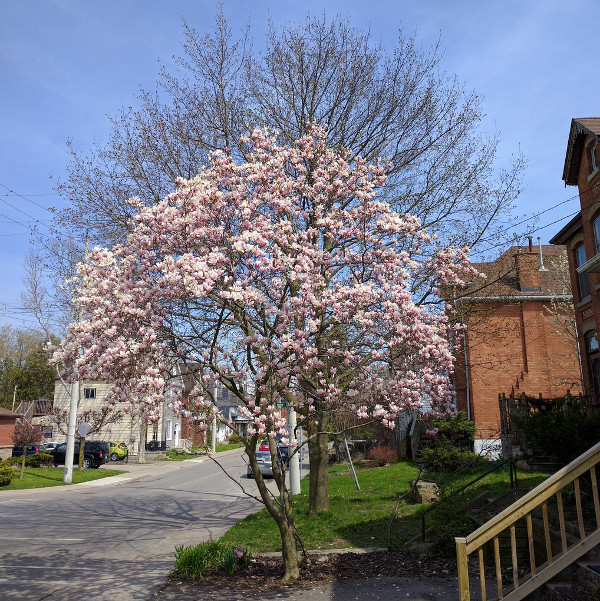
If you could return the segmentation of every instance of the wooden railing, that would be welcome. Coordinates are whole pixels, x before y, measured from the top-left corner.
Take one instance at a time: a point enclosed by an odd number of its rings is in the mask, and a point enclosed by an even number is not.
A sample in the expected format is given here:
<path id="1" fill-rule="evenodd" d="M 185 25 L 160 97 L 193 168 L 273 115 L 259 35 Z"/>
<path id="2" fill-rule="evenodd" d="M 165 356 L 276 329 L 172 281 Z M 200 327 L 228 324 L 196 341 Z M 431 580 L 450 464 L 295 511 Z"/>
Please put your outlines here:
<path id="1" fill-rule="evenodd" d="M 522 599 L 574 562 L 600 542 L 600 505 L 595 466 L 600 462 L 600 442 L 580 457 L 563 468 L 485 524 L 466 537 L 456 537 L 456 544 L 460 601 L 470 601 L 469 556 L 476 552 L 482 601 L 491 601 L 495 599 L 514 601 Z M 562 490 L 573 485 L 575 532 L 571 534 L 567 518 L 567 510 L 563 499 Z M 523 549 L 517 543 L 517 532 L 518 522 L 524 527 Z M 506 541 L 508 557 L 502 556 L 501 541 Z M 488 584 L 495 579 L 495 585 L 491 585 L 495 596 L 488 595 Z M 594 515 L 593 525 L 584 521 L 589 515 Z M 553 541 L 552 531 L 556 527 L 558 540 Z M 538 535 L 541 542 L 537 549 L 535 540 Z M 586 490 L 586 494 L 582 494 L 582 484 Z M 490 572 L 490 578 L 486 574 L 486 566 Z"/>

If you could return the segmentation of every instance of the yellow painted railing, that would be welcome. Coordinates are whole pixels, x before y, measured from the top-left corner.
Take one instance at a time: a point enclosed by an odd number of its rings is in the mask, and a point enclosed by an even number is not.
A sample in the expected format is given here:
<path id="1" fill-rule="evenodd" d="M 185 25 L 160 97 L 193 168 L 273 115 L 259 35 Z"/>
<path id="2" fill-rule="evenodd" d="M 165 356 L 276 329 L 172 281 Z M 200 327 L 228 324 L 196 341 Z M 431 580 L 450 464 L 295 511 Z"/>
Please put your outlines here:
<path id="1" fill-rule="evenodd" d="M 456 544 L 460 601 L 470 601 L 469 557 L 478 574 L 482 601 L 491 601 L 495 599 L 514 601 L 522 599 L 574 562 L 600 542 L 600 505 L 595 466 L 600 462 L 600 442 L 592 448 L 466 537 L 456 537 Z M 574 529 L 570 527 L 562 492 L 573 484 L 573 495 L 569 492 L 569 498 L 574 497 L 573 518 L 576 525 Z M 517 544 L 517 528 L 522 526 L 524 534 L 523 549 Z M 539 538 L 542 556 L 536 548 L 536 538 Z M 504 556 L 500 548 L 505 540 L 507 549 Z M 558 539 L 554 542 L 552 533 L 555 529 Z M 582 485 L 586 488 L 587 494 L 582 494 Z"/>

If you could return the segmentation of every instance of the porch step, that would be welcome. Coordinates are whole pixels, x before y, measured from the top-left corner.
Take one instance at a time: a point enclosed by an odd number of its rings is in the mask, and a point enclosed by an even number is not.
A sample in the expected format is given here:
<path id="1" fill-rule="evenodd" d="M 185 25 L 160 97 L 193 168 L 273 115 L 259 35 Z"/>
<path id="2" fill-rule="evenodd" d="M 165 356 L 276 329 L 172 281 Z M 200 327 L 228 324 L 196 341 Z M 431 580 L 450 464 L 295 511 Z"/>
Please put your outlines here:
<path id="1" fill-rule="evenodd" d="M 538 596 L 534 595 L 532 599 L 559 601 L 594 601 L 600 599 L 600 562 L 594 557 L 598 555 L 598 550 L 597 548 L 590 551 L 588 555 L 565 570 L 555 579 L 547 583 L 544 588 L 551 595 L 546 597 L 543 589 Z M 589 555 L 592 560 L 587 559 Z"/>

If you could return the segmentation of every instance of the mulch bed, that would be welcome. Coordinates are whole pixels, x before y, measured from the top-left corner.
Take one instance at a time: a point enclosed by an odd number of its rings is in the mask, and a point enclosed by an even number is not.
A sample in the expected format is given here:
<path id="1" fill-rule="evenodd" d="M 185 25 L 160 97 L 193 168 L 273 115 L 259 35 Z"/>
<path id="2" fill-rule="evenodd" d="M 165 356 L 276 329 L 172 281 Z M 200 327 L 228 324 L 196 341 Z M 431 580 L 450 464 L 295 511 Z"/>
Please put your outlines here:
<path id="1" fill-rule="evenodd" d="M 447 577 L 456 575 L 456 562 L 449 558 L 435 555 L 422 555 L 400 551 L 376 551 L 364 553 L 349 552 L 311 555 L 311 564 L 301 567 L 301 575 L 298 581 L 285 584 L 286 588 L 307 588 L 330 582 L 346 579 L 359 579 L 383 577 L 417 577 L 425 579 L 432 577 Z M 280 557 L 259 556 L 246 569 L 239 569 L 230 576 L 219 570 L 207 573 L 203 579 L 193 583 L 195 587 L 225 587 L 229 590 L 263 591 L 282 589 L 282 562 Z"/>

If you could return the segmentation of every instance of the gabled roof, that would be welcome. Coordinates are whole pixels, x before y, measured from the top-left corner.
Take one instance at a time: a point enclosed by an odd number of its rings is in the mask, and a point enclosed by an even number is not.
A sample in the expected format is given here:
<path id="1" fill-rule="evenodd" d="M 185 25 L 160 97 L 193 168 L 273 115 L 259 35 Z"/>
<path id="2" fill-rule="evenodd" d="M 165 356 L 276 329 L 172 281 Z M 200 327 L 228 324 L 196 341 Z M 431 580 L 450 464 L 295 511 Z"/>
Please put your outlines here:
<path id="1" fill-rule="evenodd" d="M 518 254 L 528 255 L 532 261 L 537 262 L 537 247 L 532 252 L 528 247 L 512 246 L 494 261 L 483 263 L 473 263 L 473 267 L 486 275 L 486 280 L 476 279 L 471 288 L 466 290 L 464 300 L 508 297 L 512 298 L 529 297 L 532 293 L 541 297 L 567 294 L 571 291 L 565 291 L 565 285 L 557 272 L 557 265 L 562 261 L 566 261 L 566 252 L 564 247 L 543 245 L 542 252 L 545 271 L 539 271 L 539 287 L 534 291 L 524 289 L 515 258 Z"/>
<path id="2" fill-rule="evenodd" d="M 581 212 L 579 212 L 556 234 L 549 240 L 550 244 L 559 245 L 567 244 L 570 238 L 583 229 Z"/>
<path id="3" fill-rule="evenodd" d="M 600 142 L 600 118 L 596 118 L 578 118 L 572 119 L 565 159 L 565 161 L 562 178 L 566 185 L 577 185 L 578 179 L 579 169 L 583 152 L 583 145 L 587 136 L 596 137 Z"/>

